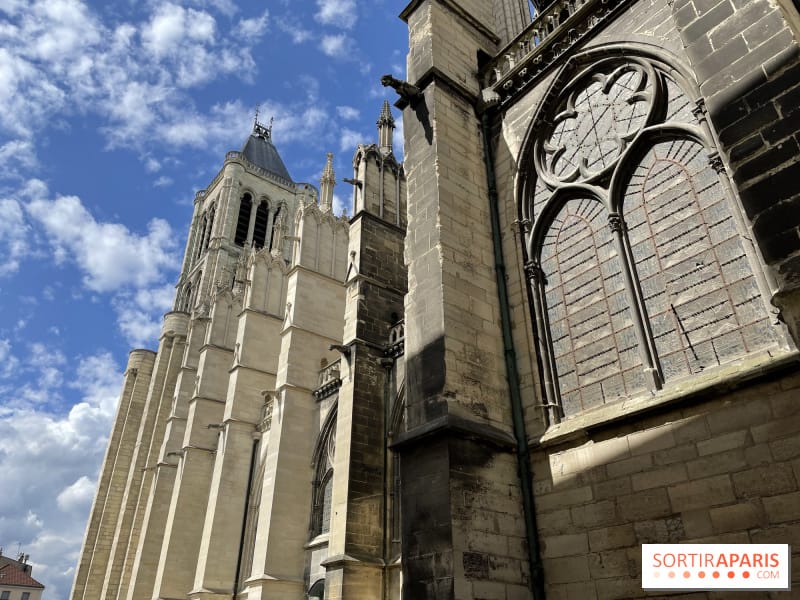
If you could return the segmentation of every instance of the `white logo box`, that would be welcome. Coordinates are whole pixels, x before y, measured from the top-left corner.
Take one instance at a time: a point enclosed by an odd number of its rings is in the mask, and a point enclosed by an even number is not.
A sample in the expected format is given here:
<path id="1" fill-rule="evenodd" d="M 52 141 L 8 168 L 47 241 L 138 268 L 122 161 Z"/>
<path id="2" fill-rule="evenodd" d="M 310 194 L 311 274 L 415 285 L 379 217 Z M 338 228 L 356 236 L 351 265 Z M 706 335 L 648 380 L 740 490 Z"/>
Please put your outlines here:
<path id="1" fill-rule="evenodd" d="M 790 589 L 791 573 L 791 554 L 789 545 L 785 544 L 643 544 L 642 549 L 642 588 L 653 590 L 712 590 L 716 589 L 739 590 L 765 590 L 784 591 Z"/>

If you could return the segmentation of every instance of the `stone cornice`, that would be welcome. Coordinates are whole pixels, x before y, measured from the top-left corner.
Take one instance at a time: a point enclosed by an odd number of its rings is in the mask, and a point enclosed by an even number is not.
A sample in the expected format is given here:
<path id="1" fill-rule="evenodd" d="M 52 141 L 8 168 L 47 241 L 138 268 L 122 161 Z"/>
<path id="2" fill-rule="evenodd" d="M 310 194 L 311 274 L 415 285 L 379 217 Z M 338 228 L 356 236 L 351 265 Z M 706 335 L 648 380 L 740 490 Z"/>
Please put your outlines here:
<path id="1" fill-rule="evenodd" d="M 390 447 L 401 451 L 406 448 L 429 443 L 432 438 L 453 437 L 460 439 L 468 438 L 486 443 L 512 453 L 516 450 L 516 441 L 511 433 L 490 425 L 455 415 L 444 415 L 405 432 L 398 433 Z"/>

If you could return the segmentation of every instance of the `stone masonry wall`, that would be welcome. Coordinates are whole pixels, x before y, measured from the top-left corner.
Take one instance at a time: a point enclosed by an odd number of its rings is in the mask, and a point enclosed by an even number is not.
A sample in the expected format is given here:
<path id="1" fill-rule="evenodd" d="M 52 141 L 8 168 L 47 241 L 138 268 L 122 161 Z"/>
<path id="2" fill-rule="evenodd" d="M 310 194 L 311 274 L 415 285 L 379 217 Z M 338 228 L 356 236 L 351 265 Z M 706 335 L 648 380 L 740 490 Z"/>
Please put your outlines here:
<path id="1" fill-rule="evenodd" d="M 780 292 L 776 302 L 784 311 L 784 316 L 797 341 L 800 310 L 797 295 L 800 288 L 800 189 L 796 184 L 800 173 L 800 52 L 797 42 L 797 34 L 789 22 L 798 18 L 795 5 L 767 0 L 676 0 L 672 5 L 674 19 L 698 78 L 712 122 L 740 193 L 742 204 L 767 264 L 771 266 Z"/>
<path id="2" fill-rule="evenodd" d="M 536 451 L 533 457 L 534 484 L 548 600 L 636 598 L 645 596 L 641 589 L 641 543 L 787 543 L 793 545 L 793 587 L 800 583 L 800 403 L 800 377 L 794 364 L 786 371 L 758 384 L 647 417 L 590 431 L 580 440 Z M 710 593 L 691 594 L 691 598 L 723 598 L 727 595 Z M 747 598 L 773 597 L 764 592 Z"/>

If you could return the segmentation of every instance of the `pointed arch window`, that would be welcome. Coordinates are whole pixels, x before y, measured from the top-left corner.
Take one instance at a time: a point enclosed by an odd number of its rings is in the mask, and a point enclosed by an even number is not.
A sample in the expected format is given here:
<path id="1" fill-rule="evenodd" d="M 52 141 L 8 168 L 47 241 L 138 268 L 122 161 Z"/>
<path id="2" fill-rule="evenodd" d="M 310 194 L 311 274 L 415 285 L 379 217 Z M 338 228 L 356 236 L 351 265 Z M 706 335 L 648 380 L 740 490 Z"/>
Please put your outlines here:
<path id="1" fill-rule="evenodd" d="M 333 405 L 326 417 L 319 434 L 313 456 L 314 476 L 312 500 L 312 508 L 310 536 L 312 538 L 329 532 L 332 512 L 333 470 L 336 437 L 335 437 L 337 406 Z"/>
<path id="2" fill-rule="evenodd" d="M 690 99 L 695 89 L 683 76 L 658 61 L 631 56 L 602 59 L 578 72 L 562 71 L 542 105 L 529 142 L 529 158 L 521 205 L 522 222 L 530 225 L 525 234 L 526 272 L 530 285 L 551 423 L 607 403 L 655 391 L 673 381 L 699 373 L 779 343 L 778 331 L 771 325 L 756 250 L 748 241 L 732 192 L 699 105 Z"/>
<path id="3" fill-rule="evenodd" d="M 207 212 L 207 225 L 204 237 L 202 241 L 202 251 L 203 253 L 207 251 L 212 235 L 214 223 L 215 215 L 215 208 L 213 205 Z"/>
<path id="4" fill-rule="evenodd" d="M 196 238 L 197 242 L 195 254 L 196 259 L 202 255 L 203 251 L 203 243 L 206 235 L 206 231 L 208 227 L 208 222 L 207 215 L 204 213 L 201 219 L 198 238 Z"/>
<path id="5" fill-rule="evenodd" d="M 240 202 L 240 206 L 238 215 L 234 241 L 236 245 L 243 246 L 248 239 L 250 219 L 252 208 L 252 196 L 248 192 L 242 195 Z"/>
<path id="6" fill-rule="evenodd" d="M 266 237 L 267 233 L 269 212 L 269 207 L 267 201 L 261 201 L 256 210 L 253 234 L 253 245 L 256 249 L 260 249 L 264 247 Z"/>

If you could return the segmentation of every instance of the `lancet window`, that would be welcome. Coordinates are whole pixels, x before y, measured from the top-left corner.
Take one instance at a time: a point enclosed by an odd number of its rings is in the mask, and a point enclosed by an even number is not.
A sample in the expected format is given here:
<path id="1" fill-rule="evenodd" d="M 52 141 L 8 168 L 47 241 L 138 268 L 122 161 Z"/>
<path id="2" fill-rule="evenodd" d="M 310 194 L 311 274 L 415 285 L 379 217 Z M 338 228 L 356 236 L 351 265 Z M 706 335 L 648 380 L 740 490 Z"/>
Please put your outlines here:
<path id="1" fill-rule="evenodd" d="M 243 246 L 247 240 L 249 231 L 249 226 L 252 207 L 252 196 L 248 192 L 242 195 L 240 201 L 240 205 L 234 241 L 238 246 Z"/>
<path id="2" fill-rule="evenodd" d="M 267 232 L 269 215 L 269 207 L 266 201 L 260 202 L 256 211 L 253 232 L 253 245 L 256 249 L 260 249 L 264 247 Z"/>
<path id="3" fill-rule="evenodd" d="M 700 373 L 778 343 L 778 333 L 770 323 L 758 257 L 748 237 L 692 83 L 659 61 L 630 56 L 602 59 L 587 67 L 559 77 L 540 108 L 529 144 L 529 168 L 524 178 L 521 203 L 522 222 L 528 225 L 525 234 L 526 273 L 529 280 L 551 422 L 608 403 L 657 390 L 674 381 Z"/>
<path id="4" fill-rule="evenodd" d="M 327 533 L 330 529 L 333 482 L 333 461 L 335 452 L 336 406 L 334 406 L 326 417 L 318 438 L 313 457 L 314 473 L 311 524 L 311 537 Z"/>

